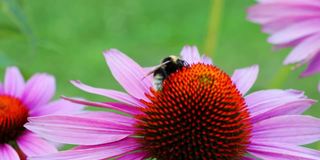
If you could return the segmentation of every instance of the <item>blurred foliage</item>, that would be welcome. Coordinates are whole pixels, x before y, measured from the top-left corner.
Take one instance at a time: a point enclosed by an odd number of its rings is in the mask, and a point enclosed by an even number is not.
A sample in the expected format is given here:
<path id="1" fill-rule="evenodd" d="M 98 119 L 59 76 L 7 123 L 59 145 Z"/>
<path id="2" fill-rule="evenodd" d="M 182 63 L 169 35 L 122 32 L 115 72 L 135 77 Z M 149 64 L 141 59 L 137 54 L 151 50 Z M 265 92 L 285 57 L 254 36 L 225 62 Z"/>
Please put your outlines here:
<path id="1" fill-rule="evenodd" d="M 55 0 L 0 0 L 0 75 L 2 76 L 6 66 L 13 65 L 19 66 L 26 78 L 37 72 L 47 72 L 56 76 L 57 80 L 57 98 L 61 95 L 84 97 L 93 100 L 107 100 L 103 98 L 87 94 L 73 87 L 68 81 L 74 79 L 78 79 L 90 85 L 106 88 L 121 89 L 106 66 L 102 51 L 111 48 L 117 48 L 127 54 L 143 66 L 150 66 L 158 64 L 161 59 L 167 55 L 179 53 L 183 45 L 190 44 L 199 46 L 200 51 L 204 51 L 208 29 L 210 22 L 211 0 L 196 1 L 188 0 L 162 1 L 138 0 L 124 0 L 120 1 L 114 0 L 75 0 L 69 1 Z M 319 79 L 319 75 L 306 78 L 298 78 L 302 68 L 289 72 L 287 76 L 281 76 L 283 68 L 282 61 L 289 51 L 289 49 L 274 52 L 271 45 L 266 42 L 267 35 L 261 33 L 259 26 L 246 21 L 246 8 L 255 2 L 251 0 L 236 1 L 232 0 L 225 0 L 221 21 L 217 46 L 214 57 L 214 63 L 231 74 L 234 69 L 255 64 L 260 64 L 260 75 L 252 91 L 274 87 L 286 89 L 291 88 L 303 90 L 312 98 L 319 99 L 319 94 L 316 87 Z M 306 113 L 319 117 L 320 105 L 318 103 Z"/>

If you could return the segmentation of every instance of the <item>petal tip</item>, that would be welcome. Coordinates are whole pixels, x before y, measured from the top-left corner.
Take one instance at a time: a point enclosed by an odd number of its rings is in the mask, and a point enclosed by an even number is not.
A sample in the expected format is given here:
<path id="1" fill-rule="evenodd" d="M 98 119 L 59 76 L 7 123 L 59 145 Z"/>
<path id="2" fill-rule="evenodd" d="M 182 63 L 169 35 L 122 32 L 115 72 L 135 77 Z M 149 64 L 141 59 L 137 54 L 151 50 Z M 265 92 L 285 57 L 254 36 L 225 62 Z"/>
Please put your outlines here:
<path id="1" fill-rule="evenodd" d="M 75 86 L 81 85 L 82 82 L 79 80 L 70 80 L 69 82 Z"/>
<path id="2" fill-rule="evenodd" d="M 109 49 L 104 51 L 103 52 L 103 53 L 105 56 L 109 54 L 121 53 L 118 49 L 112 48 Z"/>

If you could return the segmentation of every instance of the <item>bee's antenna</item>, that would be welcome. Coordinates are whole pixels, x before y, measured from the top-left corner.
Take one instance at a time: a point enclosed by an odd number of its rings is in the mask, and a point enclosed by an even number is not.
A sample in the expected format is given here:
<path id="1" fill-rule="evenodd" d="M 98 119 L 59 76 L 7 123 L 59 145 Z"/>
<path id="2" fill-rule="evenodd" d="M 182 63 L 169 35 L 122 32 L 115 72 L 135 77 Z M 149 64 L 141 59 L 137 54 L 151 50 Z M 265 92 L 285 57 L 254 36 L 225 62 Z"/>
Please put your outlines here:
<path id="1" fill-rule="evenodd" d="M 146 78 L 148 76 L 155 72 L 156 70 L 170 62 L 171 61 L 167 61 L 163 63 L 162 63 L 154 68 L 154 69 L 147 73 L 142 79 L 142 80 Z"/>

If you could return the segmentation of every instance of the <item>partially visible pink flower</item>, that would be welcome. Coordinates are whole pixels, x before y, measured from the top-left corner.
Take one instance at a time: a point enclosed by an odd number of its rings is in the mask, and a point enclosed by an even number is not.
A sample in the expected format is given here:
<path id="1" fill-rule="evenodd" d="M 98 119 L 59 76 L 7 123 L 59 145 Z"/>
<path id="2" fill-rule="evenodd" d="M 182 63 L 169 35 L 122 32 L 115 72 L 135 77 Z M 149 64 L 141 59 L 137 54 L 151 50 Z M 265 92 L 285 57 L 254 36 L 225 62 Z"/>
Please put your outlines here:
<path id="1" fill-rule="evenodd" d="M 249 8 L 248 13 L 248 19 L 263 26 L 262 30 L 270 35 L 268 42 L 272 43 L 278 48 L 284 48 L 291 47 L 294 48 L 284 61 L 284 65 L 293 64 L 300 66 L 306 63 L 308 66 L 300 76 L 308 76 L 320 72 L 320 0 L 258 0 L 257 4 Z"/>
<path id="2" fill-rule="evenodd" d="M 114 77 L 122 86 L 127 93 L 113 90 L 92 87 L 77 81 L 71 82 L 77 87 L 87 92 L 115 99 L 120 102 L 94 102 L 84 100 L 65 98 L 77 103 L 116 110 L 118 112 L 89 112 L 77 115 L 32 117 L 26 127 L 42 136 L 54 141 L 80 145 L 72 150 L 41 156 L 33 157 L 29 160 L 97 160 L 113 158 L 120 160 L 139 160 L 153 158 L 168 160 L 183 159 L 187 160 L 200 159 L 235 159 L 248 160 L 261 159 L 278 160 L 282 159 L 303 160 L 320 160 L 320 152 L 300 146 L 320 140 L 320 120 L 315 117 L 300 115 L 316 101 L 307 98 L 303 92 L 295 90 L 284 90 L 274 89 L 258 91 L 245 96 L 256 80 L 258 73 L 258 65 L 236 70 L 231 77 L 212 64 L 208 58 L 201 58 L 196 47 L 185 46 L 181 53 L 183 59 L 187 61 L 190 65 L 170 75 L 164 82 L 161 90 L 153 90 L 151 77 L 144 77 L 148 72 L 118 50 L 112 49 L 104 53 L 108 65 Z"/>
<path id="3" fill-rule="evenodd" d="M 0 81 L 0 160 L 23 160 L 30 156 L 34 156 L 57 152 L 57 150 L 53 144 L 41 138 L 36 134 L 25 128 L 24 124 L 28 122 L 28 117 L 38 117 L 46 115 L 56 115 L 78 113 L 82 109 L 82 105 L 72 103 L 65 100 L 57 100 L 52 102 L 48 102 L 53 96 L 55 92 L 55 80 L 53 76 L 43 73 L 33 75 L 26 83 L 18 68 L 14 67 L 7 67 L 3 84 Z"/>

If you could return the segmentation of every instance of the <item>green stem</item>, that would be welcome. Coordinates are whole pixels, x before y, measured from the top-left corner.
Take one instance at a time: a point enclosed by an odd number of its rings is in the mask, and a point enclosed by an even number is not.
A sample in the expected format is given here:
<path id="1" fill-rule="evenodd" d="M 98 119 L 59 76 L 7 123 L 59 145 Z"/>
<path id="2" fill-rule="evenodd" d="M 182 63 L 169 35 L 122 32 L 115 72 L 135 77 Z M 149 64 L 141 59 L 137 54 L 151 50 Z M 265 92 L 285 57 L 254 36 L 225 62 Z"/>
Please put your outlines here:
<path id="1" fill-rule="evenodd" d="M 292 70 L 290 66 L 284 66 L 286 67 L 282 67 L 278 72 L 278 73 L 275 74 L 274 78 L 271 82 L 269 86 L 269 88 L 277 88 L 282 87 L 284 83 L 285 83 L 288 78 L 288 77 Z"/>
<path id="2" fill-rule="evenodd" d="M 223 12 L 224 0 L 213 0 L 212 3 L 212 5 L 209 17 L 208 32 L 205 42 L 205 48 L 204 50 L 207 56 L 209 56 L 213 57 L 213 56 L 215 52 L 218 41 L 218 34 L 220 26 L 221 19 Z"/>

